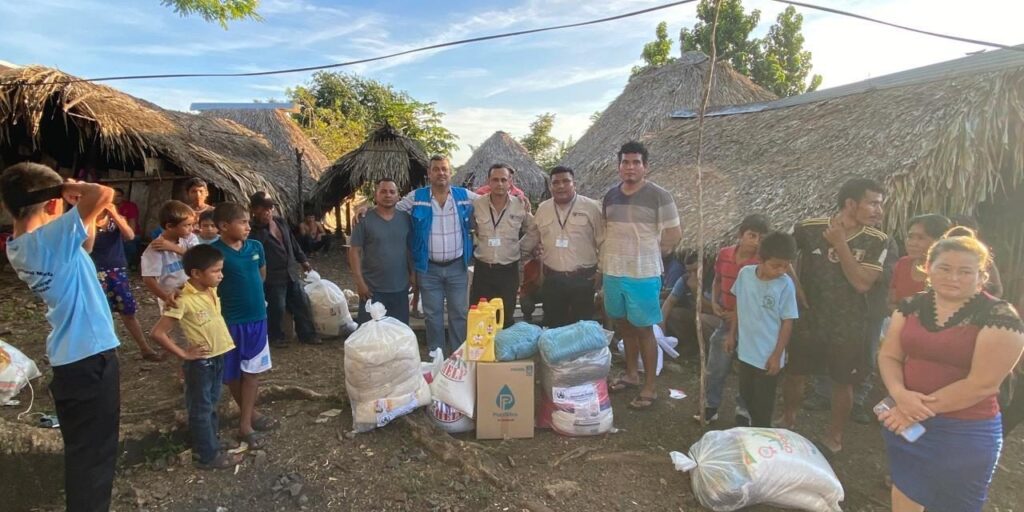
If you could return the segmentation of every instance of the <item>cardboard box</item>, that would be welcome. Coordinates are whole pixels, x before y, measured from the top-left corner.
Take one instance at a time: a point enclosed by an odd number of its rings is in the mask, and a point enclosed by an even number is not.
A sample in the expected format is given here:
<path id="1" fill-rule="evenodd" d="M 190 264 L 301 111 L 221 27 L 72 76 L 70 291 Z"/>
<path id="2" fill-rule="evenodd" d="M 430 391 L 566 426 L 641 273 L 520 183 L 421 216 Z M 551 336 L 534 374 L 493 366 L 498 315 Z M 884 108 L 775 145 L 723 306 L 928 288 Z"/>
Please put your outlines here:
<path id="1" fill-rule="evenodd" d="M 531 359 L 507 362 L 477 362 L 477 404 L 476 427 L 477 439 L 497 439 L 530 438 L 534 436 L 534 417 L 535 409 L 534 392 L 535 386 L 534 375 L 534 363 Z"/>

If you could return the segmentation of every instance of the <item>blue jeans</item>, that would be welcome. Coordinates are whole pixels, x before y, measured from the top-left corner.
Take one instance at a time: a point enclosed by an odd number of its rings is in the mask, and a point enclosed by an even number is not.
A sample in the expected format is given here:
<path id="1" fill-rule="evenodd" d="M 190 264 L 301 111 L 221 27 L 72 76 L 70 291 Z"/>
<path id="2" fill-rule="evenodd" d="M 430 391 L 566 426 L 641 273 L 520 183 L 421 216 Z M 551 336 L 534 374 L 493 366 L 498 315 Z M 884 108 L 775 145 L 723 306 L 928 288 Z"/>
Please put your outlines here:
<path id="1" fill-rule="evenodd" d="M 404 291 L 397 292 L 374 292 L 371 300 L 382 304 L 385 308 L 388 316 L 400 321 L 408 326 L 409 322 L 409 300 L 408 293 Z M 360 300 L 356 323 L 362 324 L 370 320 L 371 316 L 365 309 L 366 301 Z"/>
<path id="2" fill-rule="evenodd" d="M 217 409 L 221 394 L 224 363 L 223 355 L 186 362 L 183 365 L 185 376 L 185 393 L 193 451 L 198 457 L 200 463 L 208 464 L 215 458 L 220 450 L 217 433 L 219 427 Z"/>
<path id="3" fill-rule="evenodd" d="M 708 373 L 706 405 L 710 408 L 718 409 L 721 404 L 725 383 L 732 366 L 732 356 L 725 351 L 725 340 L 731 329 L 731 322 L 724 321 L 712 335 L 709 340 L 707 369 Z M 746 415 L 747 406 L 737 390 L 736 397 L 737 414 Z"/>
<path id="4" fill-rule="evenodd" d="M 441 347 L 446 356 L 455 351 L 465 341 L 468 309 L 468 275 L 466 265 L 460 261 L 446 266 L 440 266 L 429 262 L 427 272 L 418 272 L 418 280 L 426 326 L 426 339 L 429 351 Z M 446 301 L 448 316 L 448 335 L 446 341 L 444 323 L 444 311 Z"/>

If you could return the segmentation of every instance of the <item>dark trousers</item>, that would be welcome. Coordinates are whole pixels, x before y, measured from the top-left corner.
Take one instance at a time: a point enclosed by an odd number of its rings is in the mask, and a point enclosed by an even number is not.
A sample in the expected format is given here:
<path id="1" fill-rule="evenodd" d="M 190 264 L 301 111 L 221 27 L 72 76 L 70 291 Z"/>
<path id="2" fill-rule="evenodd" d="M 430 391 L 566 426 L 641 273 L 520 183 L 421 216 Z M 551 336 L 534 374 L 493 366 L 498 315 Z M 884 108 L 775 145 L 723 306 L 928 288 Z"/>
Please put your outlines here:
<path id="1" fill-rule="evenodd" d="M 474 271 L 470 294 L 469 305 L 472 306 L 478 303 L 480 298 L 501 298 L 504 306 L 504 328 L 512 325 L 516 306 L 519 284 L 519 275 L 518 262 L 505 265 L 492 265 L 477 261 L 474 266 Z"/>
<path id="2" fill-rule="evenodd" d="M 298 236 L 298 241 L 304 253 L 308 255 L 322 249 L 325 253 L 329 252 L 331 243 L 330 239 L 331 235 L 325 234 L 317 241 L 310 236 L 302 235 Z"/>
<path id="3" fill-rule="evenodd" d="M 185 362 L 183 366 L 185 377 L 185 394 L 193 451 L 198 457 L 200 463 L 208 464 L 216 457 L 220 449 L 217 432 L 219 425 L 217 407 L 221 397 L 224 362 L 223 354 L 214 357 Z"/>
<path id="4" fill-rule="evenodd" d="M 53 367 L 53 379 L 50 385 L 65 447 L 65 487 L 67 512 L 106 511 L 110 509 L 112 488 L 118 451 L 118 435 L 120 408 L 119 363 L 115 350 L 109 350 L 73 363 Z"/>
<path id="5" fill-rule="evenodd" d="M 596 272 L 587 272 L 571 275 L 551 271 L 545 267 L 544 281 L 542 287 L 542 298 L 544 317 L 544 325 L 550 328 L 559 327 L 575 323 L 581 320 L 592 320 L 595 312 L 594 298 L 595 294 L 593 277 Z"/>
<path id="6" fill-rule="evenodd" d="M 740 394 L 744 401 L 750 414 L 752 427 L 763 427 L 770 428 L 774 409 L 778 376 L 768 376 L 764 370 L 740 361 L 739 382 Z"/>
<path id="7" fill-rule="evenodd" d="M 316 339 L 316 334 L 309 301 L 299 281 L 290 281 L 286 283 L 265 283 L 264 288 L 267 304 L 268 335 L 270 343 L 281 343 L 286 341 L 282 324 L 285 310 L 291 314 L 294 321 L 296 336 L 300 342 L 308 342 Z"/>
<path id="8" fill-rule="evenodd" d="M 408 293 L 404 291 L 398 292 L 374 292 L 371 300 L 381 303 L 385 307 L 387 316 L 394 318 L 408 325 L 409 323 L 409 300 Z M 370 320 L 372 316 L 365 310 L 366 302 L 361 300 L 359 304 L 357 323 L 362 324 Z"/>

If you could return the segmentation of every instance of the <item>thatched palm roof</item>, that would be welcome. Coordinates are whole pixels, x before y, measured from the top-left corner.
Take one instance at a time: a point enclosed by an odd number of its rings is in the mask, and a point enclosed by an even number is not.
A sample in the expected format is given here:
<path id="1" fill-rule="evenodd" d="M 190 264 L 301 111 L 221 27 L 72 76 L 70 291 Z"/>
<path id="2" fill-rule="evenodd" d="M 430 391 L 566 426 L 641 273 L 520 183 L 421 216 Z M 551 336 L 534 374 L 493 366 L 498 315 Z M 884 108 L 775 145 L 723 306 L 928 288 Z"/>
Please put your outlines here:
<path id="1" fill-rule="evenodd" d="M 320 149 L 313 143 L 293 120 L 288 110 L 277 108 L 256 109 L 250 108 L 231 108 L 231 104 L 222 104 L 223 108 L 205 108 L 200 110 L 202 115 L 232 120 L 263 136 L 281 156 L 294 159 L 294 149 L 301 149 L 304 171 L 309 177 L 306 192 L 311 190 L 316 180 L 331 163 Z"/>
<path id="2" fill-rule="evenodd" d="M 559 164 L 574 168 L 581 193 L 593 196 L 601 195 L 615 182 L 607 178 L 607 171 L 615 171 L 615 155 L 621 145 L 630 140 L 639 140 L 643 135 L 657 131 L 670 122 L 669 114 L 679 108 L 699 106 L 703 98 L 706 73 L 709 68 L 708 57 L 699 52 L 687 52 L 680 58 L 663 66 L 647 70 L 632 78 L 621 93 L 577 142 Z M 723 105 L 766 101 L 776 98 L 773 94 L 761 88 L 723 62 L 716 64 L 710 104 Z M 652 160 L 660 157 L 652 154 Z"/>
<path id="3" fill-rule="evenodd" d="M 991 244 L 1005 246 L 1002 263 L 1018 269 L 1024 258 L 1024 194 L 1020 185 L 1024 178 L 1024 53 L 1005 50 L 969 57 L 875 79 L 868 87 L 844 86 L 848 94 L 825 91 L 789 99 L 780 108 L 745 106 L 750 113 L 707 117 L 704 136 L 705 238 L 712 246 L 732 240 L 740 219 L 748 213 L 761 212 L 770 216 L 778 228 L 787 228 L 800 219 L 833 212 L 836 192 L 846 179 L 863 176 L 876 179 L 887 185 L 886 231 L 900 234 L 909 217 L 921 213 L 977 213 L 977 206 L 986 202 L 1000 212 L 982 225 Z M 688 245 L 695 243 L 697 218 L 695 162 L 698 125 L 696 119 L 673 120 L 668 126 L 644 139 L 652 155 L 649 178 L 675 193 Z M 593 181 L 607 184 L 618 178 L 611 166 Z"/>
<path id="4" fill-rule="evenodd" d="M 547 191 L 546 174 L 521 144 L 504 131 L 496 131 L 476 149 L 466 163 L 458 168 L 452 180 L 454 184 L 474 189 L 486 184 L 488 180 L 487 171 L 494 163 L 503 163 L 513 166 L 515 170 L 513 181 L 533 201 L 539 201 Z"/>
<path id="5" fill-rule="evenodd" d="M 297 196 L 293 159 L 283 160 L 261 136 L 232 121 L 166 110 L 155 105 L 106 86 L 88 82 L 63 83 L 77 78 L 57 70 L 35 66 L 0 71 L 0 142 L 1 145 L 28 144 L 34 148 L 46 150 L 71 145 L 70 151 L 84 152 L 95 146 L 104 158 L 129 168 L 142 168 L 141 161 L 147 157 L 159 157 L 186 175 L 201 177 L 221 190 L 232 200 L 246 202 L 253 191 L 269 190 L 280 199 L 284 210 L 291 211 Z"/>
<path id="6" fill-rule="evenodd" d="M 394 179 L 400 190 L 404 192 L 424 184 L 429 164 L 427 155 L 419 142 L 405 136 L 398 130 L 387 124 L 373 131 L 361 146 L 345 154 L 324 171 L 311 195 L 311 201 L 320 211 L 340 203 L 350 196 L 366 183 L 373 183 L 382 178 L 387 177 Z"/>

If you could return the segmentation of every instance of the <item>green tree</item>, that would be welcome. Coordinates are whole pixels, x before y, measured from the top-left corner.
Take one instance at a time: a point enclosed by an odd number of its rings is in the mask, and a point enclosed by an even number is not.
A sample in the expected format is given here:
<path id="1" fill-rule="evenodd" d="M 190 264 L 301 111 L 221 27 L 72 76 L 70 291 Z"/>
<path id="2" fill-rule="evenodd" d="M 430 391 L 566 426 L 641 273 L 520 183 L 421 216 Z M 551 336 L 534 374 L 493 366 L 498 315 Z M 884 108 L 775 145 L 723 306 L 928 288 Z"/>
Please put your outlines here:
<path id="1" fill-rule="evenodd" d="M 644 66 L 634 66 L 631 71 L 631 76 L 634 76 L 647 69 L 659 67 L 671 61 L 671 56 L 672 41 L 668 36 L 667 22 L 660 22 L 656 28 L 656 39 L 644 45 L 641 56 L 644 61 Z"/>
<path id="2" fill-rule="evenodd" d="M 385 123 L 400 129 L 405 135 L 421 142 L 428 153 L 449 155 L 457 148 L 456 136 L 442 125 L 443 113 L 437 110 L 435 103 L 415 100 L 407 92 L 395 90 L 391 85 L 350 74 L 322 71 L 314 74 L 310 83 L 287 90 L 290 99 L 298 105 L 300 110 L 296 117 L 299 124 L 329 158 L 334 159 L 357 147 L 371 130 Z"/>
<path id="3" fill-rule="evenodd" d="M 257 12 L 260 0 L 161 0 L 162 5 L 170 7 L 177 13 L 183 17 L 198 15 L 208 22 L 216 22 L 227 30 L 229 21 L 249 19 L 261 21 L 262 19 Z"/>
<path id="4" fill-rule="evenodd" d="M 821 75 L 815 74 L 808 80 L 811 69 L 811 52 L 803 50 L 804 37 L 802 33 L 802 17 L 793 6 L 788 6 L 777 18 L 776 23 L 772 25 L 762 43 L 751 73 L 752 80 L 781 97 L 795 95 L 815 90 L 820 86 L 822 79 Z"/>
<path id="5" fill-rule="evenodd" d="M 554 165 L 558 160 L 557 153 L 559 142 L 551 133 L 556 115 L 549 112 L 538 115 L 530 125 L 530 132 L 519 140 L 537 164 L 546 169 Z"/>
<path id="6" fill-rule="evenodd" d="M 741 0 L 721 0 L 715 39 L 716 52 L 718 61 L 728 61 L 736 71 L 750 76 L 752 63 L 758 49 L 758 40 L 749 37 L 760 21 L 761 12 L 755 9 L 749 15 L 745 12 Z M 711 32 L 715 11 L 713 0 L 700 0 L 696 10 L 698 20 L 692 29 L 683 28 L 680 32 L 681 51 L 685 52 L 690 51 L 699 51 L 711 55 Z"/>

